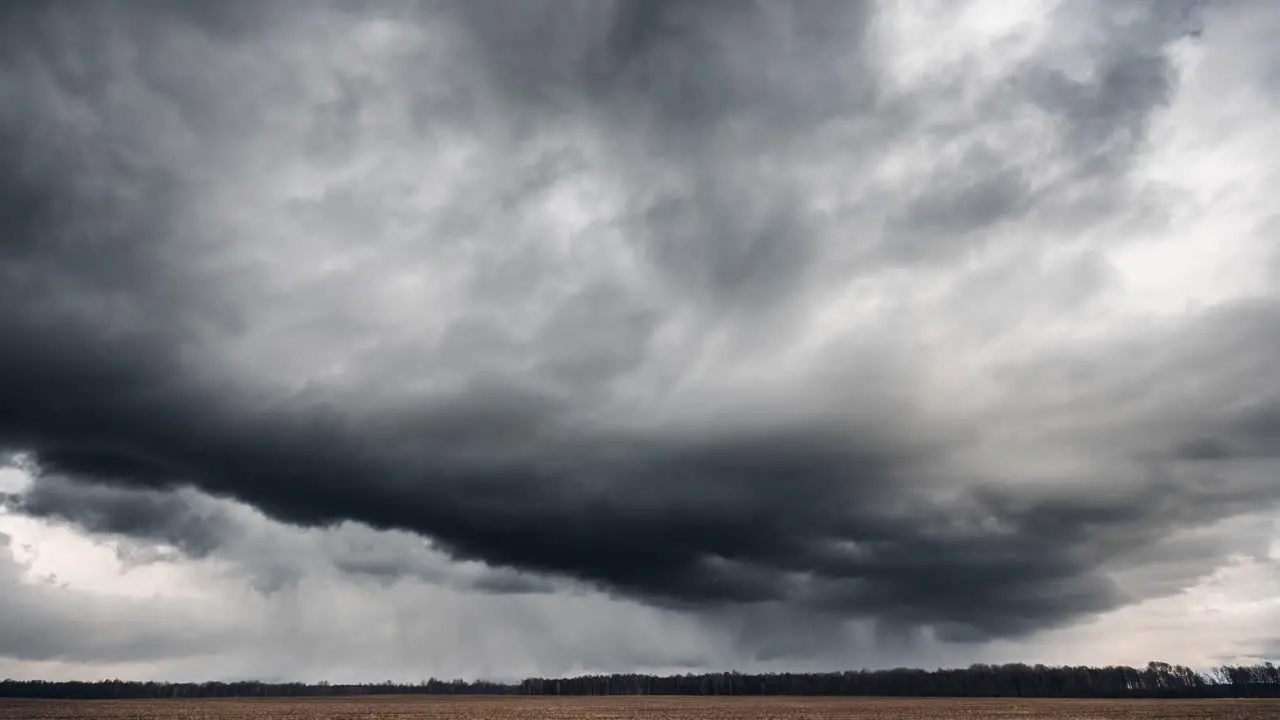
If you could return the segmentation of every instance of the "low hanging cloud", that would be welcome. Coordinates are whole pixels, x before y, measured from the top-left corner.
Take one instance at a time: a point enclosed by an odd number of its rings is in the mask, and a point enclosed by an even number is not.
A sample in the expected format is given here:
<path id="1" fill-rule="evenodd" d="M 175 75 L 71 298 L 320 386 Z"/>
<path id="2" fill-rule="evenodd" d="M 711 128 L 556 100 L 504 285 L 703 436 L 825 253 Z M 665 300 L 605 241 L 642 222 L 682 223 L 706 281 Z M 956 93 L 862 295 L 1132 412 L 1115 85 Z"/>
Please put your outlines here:
<path id="1" fill-rule="evenodd" d="M 113 544 L 117 557 L 128 566 L 173 559 L 174 553 L 191 560 L 213 559 L 230 563 L 236 572 L 249 578 L 254 588 L 269 593 L 298 584 L 310 571 L 330 569 L 357 579 L 366 578 L 386 583 L 409 579 L 463 590 L 519 594 L 550 592 L 557 587 L 551 579 L 475 563 L 469 565 L 454 563 L 416 534 L 400 532 L 377 532 L 364 525 L 349 523 L 305 532 L 270 521 L 251 508 L 189 489 L 167 491 L 86 484 L 60 477 L 44 476 L 26 492 L 1 495 L 3 508 L 24 517 L 69 526 L 92 537 L 116 540 Z"/>
<path id="2" fill-rule="evenodd" d="M 168 544 L 199 558 L 238 543 L 237 505 L 301 528 L 345 526 L 383 548 L 429 541 L 433 552 L 486 569 L 463 585 L 477 592 L 527 592 L 575 582 L 663 608 L 712 613 L 763 607 L 978 640 L 1020 637 L 1180 590 L 1242 549 L 1229 527 L 1278 504 L 1280 298 L 1272 276 L 1255 292 L 1172 313 L 1141 310 L 1117 259 L 1151 233 L 1179 236 L 1180 187 L 1151 179 L 1155 127 L 1184 90 L 1182 54 L 1232 39 L 1241 13 L 1273 14 L 1235 3 L 1062 3 L 989 47 L 917 69 L 910 59 L 931 49 L 888 7 L 873 3 L 617 3 L 430 4 L 401 8 L 227 3 L 215 11 L 128 4 L 79 9 L 58 2 L 4 11 L 0 34 L 0 446 L 34 462 L 34 487 L 6 500 L 13 512 Z M 368 575 L 451 581 L 446 560 L 426 571 L 417 550 L 359 557 L 331 547 L 332 563 Z M 1246 233 L 1233 241 L 1252 251 L 1268 239 Z"/>

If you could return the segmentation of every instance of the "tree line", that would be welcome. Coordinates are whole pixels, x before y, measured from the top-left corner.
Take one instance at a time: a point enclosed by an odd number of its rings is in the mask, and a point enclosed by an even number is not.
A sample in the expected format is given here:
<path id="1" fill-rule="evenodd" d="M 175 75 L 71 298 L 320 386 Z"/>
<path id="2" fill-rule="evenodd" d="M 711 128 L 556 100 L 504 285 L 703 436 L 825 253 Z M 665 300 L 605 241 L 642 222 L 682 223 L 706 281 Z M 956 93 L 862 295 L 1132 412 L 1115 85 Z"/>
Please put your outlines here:
<path id="1" fill-rule="evenodd" d="M 1094 667 L 1051 667 L 1025 664 L 975 665 L 965 669 L 942 669 L 934 671 L 906 668 L 819 673 L 777 673 L 761 674 L 721 673 L 659 677 L 639 674 L 585 676 L 566 679 L 530 679 L 520 683 L 520 694 L 540 695 L 672 694 L 677 695 L 780 695 L 833 696 L 1112 698 L 1163 697 L 1280 697 L 1280 670 L 1270 663 L 1252 666 L 1225 665 L 1203 673 L 1184 666 L 1152 661 L 1143 669 L 1124 666 Z"/>
<path id="2" fill-rule="evenodd" d="M 416 694 L 515 694 L 518 686 L 486 681 L 443 680 L 431 679 L 415 684 L 397 684 L 389 681 L 375 684 L 332 684 L 325 682 L 310 684 L 297 682 L 277 683 L 251 681 L 183 683 L 106 680 L 93 682 L 75 681 L 54 682 L 37 680 L 24 681 L 0 680 L 0 698 L 75 699 L 180 699 L 278 697 L 319 697 Z"/>
<path id="3" fill-rule="evenodd" d="M 818 673 L 779 673 L 747 674 L 735 672 L 659 676 L 638 674 L 591 675 L 566 678 L 530 678 L 514 684 L 480 681 L 429 679 L 416 684 L 340 684 L 270 683 L 254 681 L 186 683 L 140 682 L 109 680 L 96 682 L 0 681 L 0 697 L 67 699 L 113 699 L 350 696 L 404 694 L 565 695 L 749 695 L 947 697 L 1128 698 L 1280 697 L 1280 670 L 1271 663 L 1247 666 L 1224 665 L 1205 672 L 1161 662 L 1151 662 L 1144 668 L 1113 666 L 975 665 L 962 669 L 923 670 L 905 668 Z"/>

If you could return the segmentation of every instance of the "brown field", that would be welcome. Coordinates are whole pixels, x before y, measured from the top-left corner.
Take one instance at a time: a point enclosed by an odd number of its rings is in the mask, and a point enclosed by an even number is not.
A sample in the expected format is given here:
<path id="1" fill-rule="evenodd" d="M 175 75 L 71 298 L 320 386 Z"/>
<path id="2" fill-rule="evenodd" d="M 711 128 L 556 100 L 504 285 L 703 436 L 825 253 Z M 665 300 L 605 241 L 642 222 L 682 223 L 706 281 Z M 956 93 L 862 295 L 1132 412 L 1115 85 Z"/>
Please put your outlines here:
<path id="1" fill-rule="evenodd" d="M 299 720 L 381 720 L 423 718 L 438 720 L 660 720 L 713 720 L 739 718 L 754 720 L 995 720 L 1004 719 L 1107 720 L 1280 719 L 1280 700 L 1201 700 L 1181 701 L 1145 700 L 1123 701 L 1091 700 L 803 698 L 768 697 L 754 698 L 650 697 L 562 698 L 414 696 L 410 697 L 214 700 L 72 701 L 0 700 L 0 720 L 37 720 L 69 718 L 93 718 L 117 720 L 262 720 L 291 718 Z"/>

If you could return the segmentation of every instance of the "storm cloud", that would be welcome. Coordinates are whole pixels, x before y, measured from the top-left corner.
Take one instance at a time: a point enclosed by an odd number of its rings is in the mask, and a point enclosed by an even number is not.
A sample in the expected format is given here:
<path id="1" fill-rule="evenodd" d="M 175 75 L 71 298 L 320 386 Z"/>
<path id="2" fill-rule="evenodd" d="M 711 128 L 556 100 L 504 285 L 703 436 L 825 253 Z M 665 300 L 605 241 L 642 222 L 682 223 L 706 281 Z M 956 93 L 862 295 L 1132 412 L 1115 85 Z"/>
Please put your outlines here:
<path id="1" fill-rule="evenodd" d="M 1280 504 L 1280 378 L 1280 283 L 1264 272 L 1228 292 L 1225 282 L 1153 281 L 1218 212 L 1168 166 L 1182 96 L 1230 71 L 1243 84 L 1266 75 L 1254 58 L 1205 60 L 1275 14 L 1248 3 L 1068 2 L 969 40 L 945 28 L 979 21 L 946 3 L 922 20 L 905 8 L 866 2 L 618 2 L 363 4 L 31 5 L 0 14 L 0 449 L 21 455 L 35 482 L 4 502 L 12 513 L 252 564 L 246 538 L 263 522 L 334 531 L 376 550 L 326 540 L 325 567 L 373 578 L 412 577 L 476 593 L 541 594 L 571 586 L 701 618 L 760 610 L 972 642 L 1020 638 L 1181 591 L 1243 552 L 1239 524 Z M 250 570 L 264 593 L 295 583 L 313 566 L 279 551 Z M 1268 248 L 1265 227 L 1234 223 L 1226 252 L 1245 259 Z"/>

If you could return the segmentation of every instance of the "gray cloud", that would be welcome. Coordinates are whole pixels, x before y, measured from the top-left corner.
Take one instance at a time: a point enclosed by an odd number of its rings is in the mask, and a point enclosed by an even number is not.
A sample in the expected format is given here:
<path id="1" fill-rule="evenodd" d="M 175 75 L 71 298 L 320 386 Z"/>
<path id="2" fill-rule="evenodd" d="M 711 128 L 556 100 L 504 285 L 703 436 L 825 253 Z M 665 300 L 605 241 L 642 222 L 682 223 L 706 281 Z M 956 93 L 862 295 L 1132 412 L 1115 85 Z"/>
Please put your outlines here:
<path id="1" fill-rule="evenodd" d="M 297 535 L 291 528 L 270 521 L 251 509 L 228 500 L 219 500 L 189 488 L 172 491 L 160 491 L 91 484 L 47 476 L 23 493 L 0 495 L 0 507 L 23 516 L 64 523 L 95 536 L 115 538 L 118 558 L 133 566 L 172 559 L 172 553 L 157 552 L 156 543 L 169 546 L 187 558 L 217 560 L 230 563 L 236 572 L 247 577 L 255 588 L 268 594 L 296 584 L 310 573 L 331 568 L 355 579 L 368 578 L 385 584 L 408 578 L 454 588 L 500 594 L 550 592 L 558 587 L 553 579 L 480 564 L 469 567 L 453 563 L 419 537 L 405 533 L 380 533 L 365 526 L 346 523 Z"/>
<path id="2" fill-rule="evenodd" d="M 219 623 L 178 604 L 159 605 L 128 598 L 104 598 L 85 593 L 65 591 L 48 583 L 28 583 L 21 579 L 24 568 L 12 558 L 9 536 L 0 532 L 0 587 L 4 592 L 4 623 L 0 624 L 0 645 L 5 656 L 24 660 L 45 661 L 69 658 L 84 661 L 155 660 L 213 654 L 225 650 L 231 642 L 220 631 Z"/>
<path id="3" fill-rule="evenodd" d="M 1280 309 L 1274 295 L 1156 322 L 1132 321 L 1120 337 L 1064 343 L 1053 323 L 1084 322 L 1113 288 L 1106 249 L 1068 236 L 1130 220 L 1146 189 L 1131 171 L 1145 150 L 1149 125 L 1179 88 L 1168 45 L 1184 37 L 1186 18 L 1160 3 L 1132 3 L 1125 12 L 1072 2 L 1052 18 L 1064 32 L 993 78 L 966 64 L 903 88 L 890 81 L 891 59 L 875 53 L 882 21 L 871 4 L 666 3 L 523 4 L 511 13 L 473 3 L 378 11 L 322 7 L 149 13 L 129 5 L 80 18 L 57 6 L 6 15 L 0 82 L 0 344 L 22 350 L 0 355 L 0 447 L 34 453 L 42 470 L 32 490 L 10 502 L 18 512 L 170 544 L 193 556 L 250 556 L 232 499 L 281 522 L 370 537 L 370 553 L 335 544 L 317 555 L 347 574 L 452 582 L 449 569 L 410 546 L 425 537 L 455 560 L 489 568 L 461 585 L 484 592 L 547 590 L 571 581 L 681 612 L 734 614 L 754 607 L 973 640 L 1021 636 L 1175 590 L 1210 571 L 1232 541 L 1212 529 L 1280 501 L 1271 476 L 1280 388 L 1267 368 Z M 298 583 L 306 574 L 281 553 L 252 570 L 267 590 Z M 1144 576 L 1171 535 L 1197 560 Z M 320 56 L 315 41 L 336 32 L 350 44 Z"/>
<path id="4" fill-rule="evenodd" d="M 798 7 L 750 3 L 664 1 L 651 3 L 622 0 L 604 3 L 572 3 L 549 12 L 547 3 L 528 3 L 515 12 L 498 11 L 492 6 L 454 6 L 485 67 L 495 77 L 498 90 L 517 102 L 557 110 L 566 108 L 603 113 L 611 120 L 645 127 L 681 148 L 712 140 L 706 133 L 742 114 L 788 133 L 802 123 L 830 118 L 854 108 L 874 87 L 869 76 L 859 80 L 863 92 L 852 97 L 844 93 L 842 68 L 829 60 L 863 63 L 861 44 L 872 10 L 870 3 L 817 2 Z M 768 64 L 753 48 L 766 46 L 776 51 Z"/>
<path id="5" fill-rule="evenodd" d="M 119 490 L 101 486 L 76 484 L 64 480 L 47 478 L 33 486 L 29 492 L 14 496 L 6 504 L 9 509 L 33 517 L 51 517 L 70 520 L 89 532 L 154 537 L 171 543 L 192 556 L 203 557 L 225 544 L 234 530 L 232 521 L 222 512 L 202 512 L 181 495 Z"/>

